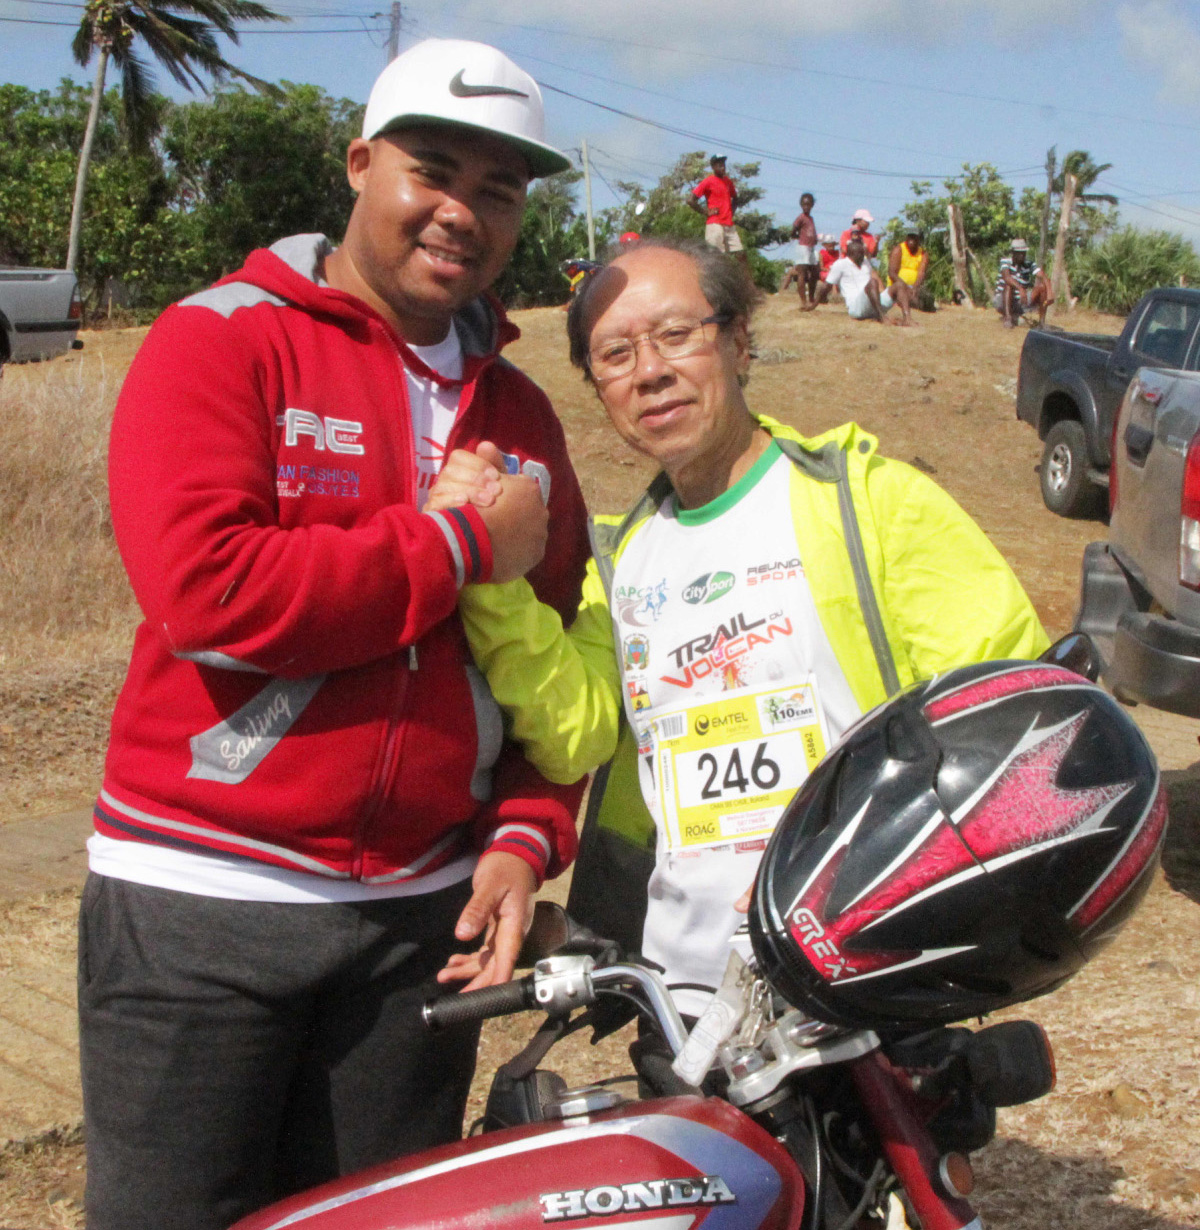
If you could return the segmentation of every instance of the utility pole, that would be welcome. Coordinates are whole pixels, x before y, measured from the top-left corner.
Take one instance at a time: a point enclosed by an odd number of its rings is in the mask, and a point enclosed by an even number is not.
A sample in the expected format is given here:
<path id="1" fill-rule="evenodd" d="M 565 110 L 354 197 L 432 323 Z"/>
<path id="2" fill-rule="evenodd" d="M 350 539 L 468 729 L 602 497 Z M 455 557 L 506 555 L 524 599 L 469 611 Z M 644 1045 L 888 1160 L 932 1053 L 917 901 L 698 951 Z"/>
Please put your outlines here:
<path id="1" fill-rule="evenodd" d="M 957 204 L 951 203 L 947 206 L 949 227 L 948 227 L 955 286 L 963 306 L 971 309 L 974 305 L 969 277 L 967 258 L 968 251 L 960 208 Z"/>
<path id="2" fill-rule="evenodd" d="M 595 261 L 595 240 L 590 168 L 586 138 L 581 138 L 581 158 L 584 175 L 585 187 L 586 216 L 588 241 L 588 260 Z"/>
<path id="3" fill-rule="evenodd" d="M 390 23 L 387 53 L 387 62 L 391 63 L 399 54 L 399 40 L 401 24 L 401 4 L 397 0 L 393 0 L 390 9 Z"/>
<path id="4" fill-rule="evenodd" d="M 1042 212 L 1038 256 L 1039 262 L 1044 269 L 1047 264 L 1047 251 L 1049 220 L 1056 172 L 1056 145 L 1047 151 L 1046 167 L 1047 177 L 1046 193 Z"/>

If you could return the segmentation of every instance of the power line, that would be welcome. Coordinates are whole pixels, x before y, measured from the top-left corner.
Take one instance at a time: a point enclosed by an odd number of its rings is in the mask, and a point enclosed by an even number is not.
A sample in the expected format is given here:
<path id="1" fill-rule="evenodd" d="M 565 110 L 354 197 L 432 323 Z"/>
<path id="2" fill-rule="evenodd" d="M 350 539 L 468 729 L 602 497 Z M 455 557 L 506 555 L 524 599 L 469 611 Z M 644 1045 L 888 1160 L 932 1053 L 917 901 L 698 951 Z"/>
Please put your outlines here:
<path id="1" fill-rule="evenodd" d="M 657 129 L 699 141 L 711 146 L 718 146 L 754 157 L 771 159 L 793 165 L 878 177 L 908 179 L 941 179 L 940 173 L 920 173 L 884 171 L 850 165 L 803 158 L 757 147 L 665 123 L 579 95 L 538 79 L 537 83 L 541 88 Z"/>
<path id="2" fill-rule="evenodd" d="M 916 85 L 904 82 L 820 69 L 802 68 L 794 64 L 740 58 L 720 53 L 637 42 L 626 39 L 502 21 L 489 18 L 477 18 L 481 23 L 575 39 L 582 39 L 618 45 L 622 47 L 670 53 L 692 58 L 703 58 L 726 63 L 773 69 L 794 74 L 841 80 L 858 85 L 869 84 L 912 90 L 924 95 L 934 94 L 1041 110 L 1046 109 L 1080 114 L 1110 121 L 1148 125 L 1158 128 L 1173 128 L 1193 132 L 1200 132 L 1200 127 L 1157 119 L 1145 120 L 1132 116 L 1064 105 L 1051 102 L 998 96 L 932 86 L 926 82 Z"/>
<path id="3" fill-rule="evenodd" d="M 523 52 L 521 59 L 548 65 L 579 76 L 588 77 L 604 83 L 634 90 L 662 99 L 740 119 L 744 119 L 812 136 L 824 137 L 846 143 L 893 150 L 925 156 L 951 158 L 947 155 L 880 142 L 809 128 L 772 119 L 766 116 L 749 114 L 678 96 L 633 83 L 619 80 Z"/>
<path id="4" fill-rule="evenodd" d="M 344 28 L 319 28 L 309 29 L 292 27 L 273 30 L 257 28 L 243 28 L 236 31 L 239 37 L 249 35 L 268 35 L 272 36 L 293 35 L 352 34 L 371 34 L 370 29 L 365 26 Z M 8 17 L 0 17 L 0 23 L 29 24 L 77 29 L 79 23 Z"/>

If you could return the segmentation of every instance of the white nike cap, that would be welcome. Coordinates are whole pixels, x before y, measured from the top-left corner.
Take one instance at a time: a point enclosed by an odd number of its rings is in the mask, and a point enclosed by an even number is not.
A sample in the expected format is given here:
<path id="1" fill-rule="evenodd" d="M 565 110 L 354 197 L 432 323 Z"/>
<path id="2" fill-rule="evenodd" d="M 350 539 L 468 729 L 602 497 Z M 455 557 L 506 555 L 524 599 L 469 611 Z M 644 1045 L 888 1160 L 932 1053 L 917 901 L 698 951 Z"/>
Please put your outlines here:
<path id="1" fill-rule="evenodd" d="M 364 118 L 363 137 L 369 140 L 386 132 L 427 122 L 452 124 L 492 134 L 516 146 L 527 160 L 534 179 L 571 168 L 571 163 L 562 153 L 545 143 L 543 100 L 535 80 L 497 49 L 482 43 L 459 40 L 430 39 L 420 42 L 393 60 L 377 79 L 371 91 Z"/>

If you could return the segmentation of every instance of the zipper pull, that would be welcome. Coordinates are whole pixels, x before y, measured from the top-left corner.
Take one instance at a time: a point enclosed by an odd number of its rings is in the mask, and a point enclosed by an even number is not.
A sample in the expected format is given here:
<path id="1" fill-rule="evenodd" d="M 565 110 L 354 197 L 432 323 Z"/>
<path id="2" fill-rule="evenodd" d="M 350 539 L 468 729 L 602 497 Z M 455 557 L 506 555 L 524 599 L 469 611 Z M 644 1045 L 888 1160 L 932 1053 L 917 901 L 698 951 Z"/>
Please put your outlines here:
<path id="1" fill-rule="evenodd" d="M 410 671 L 416 671 L 418 668 L 418 657 L 416 645 L 412 644 L 409 648 L 408 660 L 408 667 Z"/>

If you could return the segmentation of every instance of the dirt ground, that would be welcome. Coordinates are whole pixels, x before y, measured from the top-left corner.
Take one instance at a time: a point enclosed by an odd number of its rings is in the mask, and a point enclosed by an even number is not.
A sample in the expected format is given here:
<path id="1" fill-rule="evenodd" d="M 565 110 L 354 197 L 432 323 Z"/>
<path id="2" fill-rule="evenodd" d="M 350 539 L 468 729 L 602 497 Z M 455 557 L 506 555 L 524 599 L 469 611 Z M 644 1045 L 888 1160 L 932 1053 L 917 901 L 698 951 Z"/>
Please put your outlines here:
<path id="1" fill-rule="evenodd" d="M 1195 1109 L 1200 1088 L 1200 959 L 1197 906 L 1160 879 L 1145 906 L 1112 948 L 1064 989 L 1026 1009 L 1047 1028 L 1055 1047 L 1059 1076 L 1057 1092 L 1030 1107 L 1001 1112 L 999 1138 L 977 1158 L 978 1202 L 986 1226 L 1008 1230 L 1086 1226 L 1090 1230 L 1160 1230 L 1200 1226 L 1200 1132 Z M 757 362 L 748 392 L 752 407 L 813 433 L 852 417 L 880 437 L 882 451 L 928 471 L 968 509 L 1014 566 L 1053 636 L 1068 629 L 1076 606 L 1081 550 L 1104 526 L 1055 518 L 1043 508 L 1037 487 L 1038 440 L 1014 415 L 1015 375 L 1024 330 L 1004 331 L 991 311 L 946 308 L 907 329 L 851 321 L 835 307 L 802 318 L 792 297 L 767 301 L 756 328 Z M 81 664 L 49 648 L 43 662 L 0 663 L 0 824 L 89 804 L 100 777 L 108 712 L 123 674 L 124 650 L 102 644 Z M 612 434 L 596 401 L 564 359 L 563 313 L 546 309 L 516 314 L 525 336 L 507 353 L 547 389 L 560 412 L 590 508 L 613 512 L 628 504 L 650 473 Z M 0 1147 L 0 1228 L 80 1226 L 83 1156 L 77 1126 L 68 1124 L 49 1135 Z M 69 953 L 75 894 L 65 893 L 0 909 L 0 950 L 35 931 L 50 952 Z M 627 1069 L 621 1037 L 592 1050 L 578 1037 L 557 1049 L 551 1062 L 574 1084 Z M 534 1025 L 530 1017 L 487 1028 L 469 1116 L 478 1114 L 492 1069 L 513 1054 Z M 141 333 L 87 334 L 85 351 L 56 363 L 104 362 L 116 373 L 128 364 Z M 1173 832 L 1200 836 L 1195 763 L 1170 776 Z M 1200 880 L 1195 846 L 1176 836 L 1173 865 L 1181 883 Z M 0 401 L 19 401 L 22 381 L 40 379 L 36 368 L 16 368 L 5 375 Z M 1079 312 L 1065 323 L 1074 330 L 1117 332 L 1121 321 Z"/>

